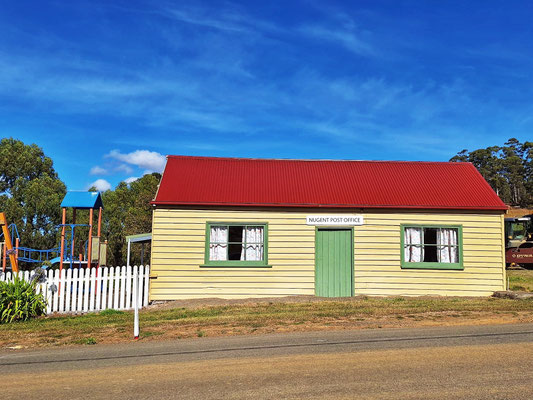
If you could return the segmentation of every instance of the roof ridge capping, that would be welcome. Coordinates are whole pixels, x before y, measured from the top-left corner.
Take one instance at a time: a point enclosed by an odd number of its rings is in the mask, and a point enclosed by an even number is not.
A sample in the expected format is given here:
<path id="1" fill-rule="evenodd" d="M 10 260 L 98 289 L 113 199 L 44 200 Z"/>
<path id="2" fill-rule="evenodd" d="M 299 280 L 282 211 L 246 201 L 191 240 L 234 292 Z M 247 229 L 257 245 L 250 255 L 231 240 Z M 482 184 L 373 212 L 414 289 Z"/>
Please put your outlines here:
<path id="1" fill-rule="evenodd" d="M 462 165 L 467 164 L 474 165 L 470 162 L 466 162 L 462 161 L 458 162 L 454 161 L 436 161 L 418 160 L 414 161 L 408 160 L 373 160 L 351 159 L 307 159 L 285 158 L 264 158 L 242 157 L 227 157 L 205 156 L 174 155 L 166 155 L 167 158 L 187 159 L 210 160 L 219 160 L 221 161 L 225 160 L 248 161 L 283 161 L 326 162 L 356 162 L 379 163 L 395 163 L 418 164 L 440 164 L 455 165 L 453 164 Z"/>

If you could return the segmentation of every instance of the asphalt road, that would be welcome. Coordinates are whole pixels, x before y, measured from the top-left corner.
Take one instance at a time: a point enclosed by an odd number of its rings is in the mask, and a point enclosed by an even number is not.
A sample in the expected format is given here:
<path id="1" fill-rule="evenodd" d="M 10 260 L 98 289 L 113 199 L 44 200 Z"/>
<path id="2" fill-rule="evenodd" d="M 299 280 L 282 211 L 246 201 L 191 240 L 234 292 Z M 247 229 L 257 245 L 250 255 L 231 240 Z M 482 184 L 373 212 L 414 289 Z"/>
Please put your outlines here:
<path id="1" fill-rule="evenodd" d="M 183 340 L 168 342 L 143 342 L 110 346 L 89 346 L 32 351 L 0 352 L 0 399 L 108 399 L 117 398 L 170 399 L 184 398 L 191 399 L 349 399 L 533 399 L 533 324 L 466 327 L 323 332 Z"/>

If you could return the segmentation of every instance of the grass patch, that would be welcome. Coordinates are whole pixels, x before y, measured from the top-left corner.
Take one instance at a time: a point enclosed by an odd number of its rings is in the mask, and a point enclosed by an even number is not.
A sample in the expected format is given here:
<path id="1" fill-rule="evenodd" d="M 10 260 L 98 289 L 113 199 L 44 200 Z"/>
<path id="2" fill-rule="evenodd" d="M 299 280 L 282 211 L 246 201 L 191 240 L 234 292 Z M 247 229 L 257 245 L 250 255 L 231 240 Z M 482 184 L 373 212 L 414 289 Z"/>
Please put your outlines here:
<path id="1" fill-rule="evenodd" d="M 509 289 L 513 291 L 522 291 L 533 292 L 533 270 L 508 270 L 507 275 L 509 278 Z"/>
<path id="2" fill-rule="evenodd" d="M 92 337 L 87 337 L 89 338 L 85 338 L 74 340 L 73 343 L 75 344 L 94 345 L 97 343 L 96 339 Z"/>
<path id="3" fill-rule="evenodd" d="M 145 338 L 155 336 L 159 336 L 164 334 L 163 332 L 153 331 L 144 331 L 140 332 L 140 338 Z"/>
<path id="4" fill-rule="evenodd" d="M 348 299 L 301 302 L 263 302 L 217 306 L 205 306 L 197 308 L 147 309 L 140 312 L 141 337 L 152 340 L 158 337 L 170 339 L 256 332 L 263 333 L 281 331 L 323 329 L 327 327 L 368 327 L 412 324 L 466 319 L 475 320 L 480 314 L 489 315 L 496 319 L 514 317 L 518 322 L 524 315 L 533 316 L 533 300 L 518 300 L 487 298 L 434 298 L 428 297 L 410 298 L 406 297 L 382 298 L 361 297 Z M 133 312 L 108 310 L 103 312 L 76 316 L 60 316 L 42 317 L 28 321 L 0 325 L 0 348 L 15 343 L 30 347 L 52 345 L 48 341 L 53 340 L 53 345 L 70 344 L 116 343 L 132 340 L 133 328 Z"/>
<path id="5" fill-rule="evenodd" d="M 117 310 L 113 309 L 109 309 L 102 311 L 98 314 L 106 316 L 109 315 L 117 315 L 124 314 L 124 311 Z"/>

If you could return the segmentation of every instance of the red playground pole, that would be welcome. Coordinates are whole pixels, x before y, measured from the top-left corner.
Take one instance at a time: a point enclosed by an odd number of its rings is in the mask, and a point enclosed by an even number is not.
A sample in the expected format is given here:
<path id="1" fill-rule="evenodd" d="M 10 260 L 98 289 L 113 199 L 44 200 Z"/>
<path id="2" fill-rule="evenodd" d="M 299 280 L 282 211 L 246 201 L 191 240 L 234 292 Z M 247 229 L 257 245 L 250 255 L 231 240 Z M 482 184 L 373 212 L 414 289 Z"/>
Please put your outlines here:
<path id="1" fill-rule="evenodd" d="M 97 267 L 101 266 L 100 265 L 100 258 L 101 238 L 101 229 L 102 211 L 102 207 L 99 207 L 98 222 L 97 231 L 98 243 L 97 262 Z"/>

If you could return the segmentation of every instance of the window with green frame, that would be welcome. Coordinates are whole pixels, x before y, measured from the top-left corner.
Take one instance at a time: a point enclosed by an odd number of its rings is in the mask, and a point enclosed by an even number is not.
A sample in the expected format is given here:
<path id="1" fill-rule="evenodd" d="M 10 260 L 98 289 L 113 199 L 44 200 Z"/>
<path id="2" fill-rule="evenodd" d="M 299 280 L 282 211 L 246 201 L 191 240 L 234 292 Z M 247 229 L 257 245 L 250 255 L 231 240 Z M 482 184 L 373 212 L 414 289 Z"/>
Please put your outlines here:
<path id="1" fill-rule="evenodd" d="M 206 224 L 205 266 L 267 266 L 268 258 L 268 227 L 266 223 L 216 223 L 212 222 Z"/>
<path id="2" fill-rule="evenodd" d="M 462 226 L 420 225 L 401 225 L 401 241 L 402 245 L 401 254 L 401 268 L 407 268 L 446 269 L 463 269 Z"/>

